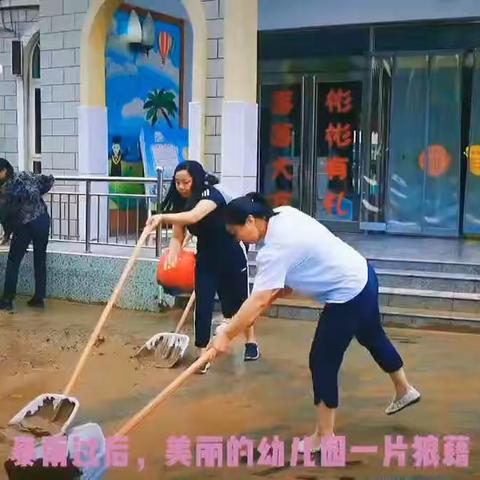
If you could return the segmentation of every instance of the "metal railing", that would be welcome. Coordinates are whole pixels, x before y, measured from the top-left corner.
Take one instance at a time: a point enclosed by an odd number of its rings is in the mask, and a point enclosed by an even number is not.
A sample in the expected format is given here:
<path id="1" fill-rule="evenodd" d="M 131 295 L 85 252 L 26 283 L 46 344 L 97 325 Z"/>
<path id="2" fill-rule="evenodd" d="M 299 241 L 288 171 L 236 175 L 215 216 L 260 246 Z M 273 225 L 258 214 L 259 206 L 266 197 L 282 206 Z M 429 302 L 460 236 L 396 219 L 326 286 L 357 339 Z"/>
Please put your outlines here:
<path id="1" fill-rule="evenodd" d="M 55 241 L 81 243 L 85 244 L 85 251 L 90 253 L 92 245 L 131 246 L 136 244 L 143 230 L 146 220 L 153 211 L 159 211 L 168 183 L 164 178 L 162 169 L 157 169 L 157 178 L 92 176 L 56 176 L 54 187 L 44 198 L 48 208 L 51 219 L 50 239 Z M 163 244 L 168 240 L 168 232 L 161 227 L 157 232 L 155 245 L 146 245 L 147 248 L 155 248 L 156 256 L 160 254 Z M 146 193 L 118 193 L 114 191 L 119 185 L 135 186 L 134 190 L 143 185 Z"/>

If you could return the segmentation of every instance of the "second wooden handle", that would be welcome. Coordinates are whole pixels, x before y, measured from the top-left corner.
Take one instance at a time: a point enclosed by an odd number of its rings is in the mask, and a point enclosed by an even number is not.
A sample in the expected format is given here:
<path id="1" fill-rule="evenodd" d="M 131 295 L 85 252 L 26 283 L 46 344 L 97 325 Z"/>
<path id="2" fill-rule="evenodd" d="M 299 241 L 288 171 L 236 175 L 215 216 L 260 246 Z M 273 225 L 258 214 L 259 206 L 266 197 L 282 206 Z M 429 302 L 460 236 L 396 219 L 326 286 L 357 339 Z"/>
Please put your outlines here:
<path id="1" fill-rule="evenodd" d="M 117 437 L 125 436 L 129 433 L 143 420 L 149 415 L 162 403 L 180 388 L 180 386 L 206 362 L 212 361 L 214 352 L 213 349 L 209 349 L 197 360 L 174 380 L 148 404 L 134 416 L 123 425 L 115 435 Z"/>
<path id="2" fill-rule="evenodd" d="M 65 396 L 69 395 L 85 364 L 89 354 L 95 343 L 99 334 L 116 302 L 132 268 L 136 259 L 140 253 L 142 247 L 151 231 L 151 227 L 146 227 L 143 232 L 135 248 L 133 253 L 128 261 L 126 266 L 117 285 L 101 315 L 94 330 L 91 335 L 87 344 L 66 387 L 63 392 Z"/>

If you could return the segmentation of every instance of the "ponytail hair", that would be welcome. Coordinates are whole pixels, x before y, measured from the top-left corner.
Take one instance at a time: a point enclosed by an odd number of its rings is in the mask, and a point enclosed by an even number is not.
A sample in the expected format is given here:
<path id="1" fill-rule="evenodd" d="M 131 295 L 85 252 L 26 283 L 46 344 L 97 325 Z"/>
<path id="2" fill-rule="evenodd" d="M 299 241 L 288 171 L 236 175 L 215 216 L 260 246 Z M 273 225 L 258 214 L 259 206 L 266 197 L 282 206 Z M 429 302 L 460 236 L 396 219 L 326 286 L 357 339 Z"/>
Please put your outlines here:
<path id="1" fill-rule="evenodd" d="M 204 181 L 204 185 L 207 186 L 213 186 L 218 184 L 219 182 L 219 181 L 218 177 L 213 174 L 206 172 L 205 174 Z"/>
<path id="2" fill-rule="evenodd" d="M 260 194 L 256 192 L 251 192 L 244 196 L 235 199 L 228 203 L 225 209 L 225 220 L 228 225 L 244 225 L 246 222 L 249 216 L 260 219 L 268 220 L 277 214 L 272 208 L 266 199 Z"/>

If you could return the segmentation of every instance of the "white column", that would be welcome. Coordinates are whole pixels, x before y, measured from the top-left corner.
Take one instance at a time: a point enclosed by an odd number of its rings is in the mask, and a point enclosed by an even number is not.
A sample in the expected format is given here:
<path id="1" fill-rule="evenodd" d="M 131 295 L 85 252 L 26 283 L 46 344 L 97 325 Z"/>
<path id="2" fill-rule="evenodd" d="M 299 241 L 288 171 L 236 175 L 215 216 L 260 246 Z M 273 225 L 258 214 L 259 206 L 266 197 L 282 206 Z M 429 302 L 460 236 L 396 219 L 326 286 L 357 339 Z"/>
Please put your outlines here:
<path id="1" fill-rule="evenodd" d="M 223 105 L 222 124 L 222 184 L 228 192 L 235 196 L 239 196 L 251 191 L 256 191 L 257 157 L 258 107 L 256 103 L 241 101 L 225 101 Z"/>
<path id="2" fill-rule="evenodd" d="M 106 107 L 101 107 L 79 106 L 79 159 L 78 174 L 81 176 L 108 176 L 108 130 L 107 111 Z M 108 202 L 104 197 L 101 201 L 100 206 L 100 220 L 98 223 L 98 218 L 97 197 L 92 201 L 91 214 L 91 239 L 106 239 L 108 230 L 107 217 Z M 86 215 L 85 197 L 81 197 L 80 204 L 80 236 L 83 241 L 85 239 Z M 105 194 L 108 193 L 108 183 L 103 183 L 95 182 L 91 184 L 91 193 Z M 80 193 L 85 194 L 86 183 L 80 182 Z"/>
<path id="3" fill-rule="evenodd" d="M 108 174 L 108 132 L 107 111 L 106 107 L 101 107 L 79 106 L 79 175 L 104 175 Z"/>
<path id="4" fill-rule="evenodd" d="M 202 102 L 198 101 L 193 101 L 189 103 L 188 140 L 189 149 L 188 154 L 190 160 L 195 160 L 202 163 L 203 159 L 204 129 L 204 115 Z"/>
<path id="5" fill-rule="evenodd" d="M 222 140 L 221 144 L 222 156 L 222 185 L 233 195 L 237 196 L 256 190 L 257 163 L 258 121 L 258 106 L 256 102 L 257 82 L 257 41 L 258 19 L 258 0 L 225 0 L 224 39 L 225 72 L 224 77 L 224 98 L 222 114 Z"/>

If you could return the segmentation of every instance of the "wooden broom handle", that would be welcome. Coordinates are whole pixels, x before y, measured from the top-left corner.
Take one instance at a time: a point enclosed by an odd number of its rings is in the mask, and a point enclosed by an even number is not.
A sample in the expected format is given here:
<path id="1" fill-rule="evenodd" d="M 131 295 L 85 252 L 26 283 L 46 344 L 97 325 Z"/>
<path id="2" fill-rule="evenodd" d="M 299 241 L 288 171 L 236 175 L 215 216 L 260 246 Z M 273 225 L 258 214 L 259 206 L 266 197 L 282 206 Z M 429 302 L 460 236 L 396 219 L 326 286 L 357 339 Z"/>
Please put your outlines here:
<path id="1" fill-rule="evenodd" d="M 140 253 L 142 247 L 153 228 L 149 226 L 146 226 L 133 252 L 124 269 L 120 279 L 95 328 L 91 335 L 89 340 L 84 350 L 68 383 L 63 392 L 63 395 L 67 396 L 69 395 L 85 364 L 89 354 L 96 341 L 99 334 L 116 302 L 121 291 L 133 266 L 136 259 Z"/>
<path id="2" fill-rule="evenodd" d="M 180 319 L 178 323 L 174 333 L 179 333 L 182 329 L 185 323 L 189 313 L 195 301 L 195 291 L 193 291 L 186 306 Z M 192 238 L 192 235 L 188 232 L 187 232 L 184 239 L 182 246 L 182 249 L 184 249 Z"/>
<path id="3" fill-rule="evenodd" d="M 182 329 L 185 323 L 189 313 L 195 301 L 195 291 L 193 291 L 191 295 L 184 311 L 178 323 L 176 328 L 175 333 L 179 333 Z"/>
<path id="4" fill-rule="evenodd" d="M 183 372 L 174 380 L 156 397 L 134 416 L 123 425 L 115 435 L 116 437 L 125 436 L 130 432 L 162 403 L 169 397 L 193 374 L 205 363 L 212 360 L 214 349 L 209 349 L 187 369 Z"/>

